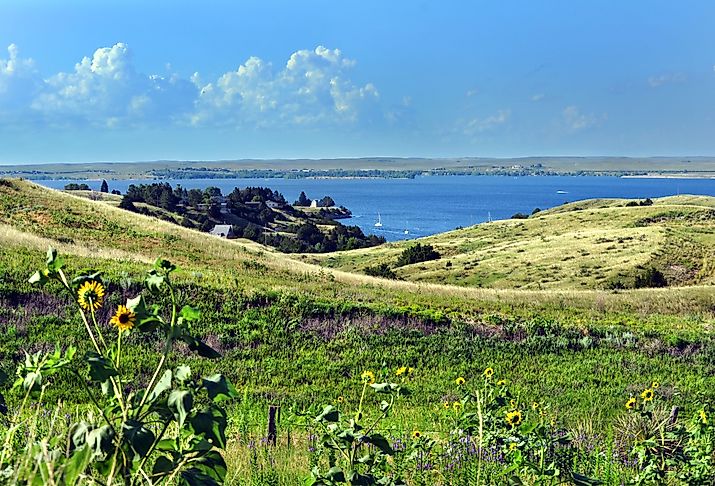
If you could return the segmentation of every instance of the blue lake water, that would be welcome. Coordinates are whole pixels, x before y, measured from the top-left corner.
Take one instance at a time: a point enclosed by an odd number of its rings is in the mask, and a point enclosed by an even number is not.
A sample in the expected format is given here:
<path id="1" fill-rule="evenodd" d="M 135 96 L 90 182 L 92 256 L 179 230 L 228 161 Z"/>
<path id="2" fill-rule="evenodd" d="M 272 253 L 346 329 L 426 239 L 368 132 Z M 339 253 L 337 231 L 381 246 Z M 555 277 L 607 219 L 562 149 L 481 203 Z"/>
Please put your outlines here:
<path id="1" fill-rule="evenodd" d="M 269 187 L 282 193 L 290 203 L 296 200 L 301 191 L 305 191 L 309 198 L 317 199 L 329 194 L 337 203 L 352 210 L 353 217 L 342 222 L 360 226 L 365 233 L 373 233 L 384 236 L 389 240 L 414 238 L 451 230 L 460 226 L 469 226 L 491 219 L 505 219 L 518 212 L 531 213 L 534 208 L 546 209 L 568 202 L 593 198 L 651 198 L 679 194 L 715 195 L 715 180 L 699 179 L 652 179 L 576 176 L 536 176 L 520 177 L 498 176 L 426 176 L 413 179 L 209 179 L 165 180 L 174 186 L 178 184 L 188 189 L 215 186 L 220 188 L 224 194 L 230 193 L 234 187 L 259 186 Z M 156 180 L 109 181 L 110 190 L 117 189 L 124 193 L 129 184 L 150 183 Z M 49 187 L 62 189 L 68 181 L 37 181 Z M 98 191 L 101 181 L 94 181 L 83 181 Z M 373 226 L 379 217 L 383 225 L 380 229 Z"/>

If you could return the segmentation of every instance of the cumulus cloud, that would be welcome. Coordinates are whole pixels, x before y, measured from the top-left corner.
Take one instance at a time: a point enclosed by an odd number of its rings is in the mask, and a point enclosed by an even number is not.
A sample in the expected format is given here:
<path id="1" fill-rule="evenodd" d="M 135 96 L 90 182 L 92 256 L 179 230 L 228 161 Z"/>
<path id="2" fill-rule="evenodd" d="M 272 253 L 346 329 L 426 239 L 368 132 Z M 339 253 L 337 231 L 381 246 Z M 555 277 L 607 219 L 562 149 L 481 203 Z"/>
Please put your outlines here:
<path id="1" fill-rule="evenodd" d="M 42 81 L 32 59 L 20 57 L 19 50 L 14 43 L 7 47 L 8 59 L 0 59 L 0 115 L 13 115 L 27 105 L 41 89 Z"/>
<path id="2" fill-rule="evenodd" d="M 110 127 L 157 123 L 205 125 L 263 126 L 278 125 L 313 125 L 327 123 L 352 123 L 363 117 L 378 116 L 377 103 L 379 92 L 372 83 L 359 84 L 352 81 L 348 73 L 357 65 L 354 60 L 346 58 L 340 50 L 319 46 L 312 50 L 299 50 L 292 53 L 281 68 L 275 70 L 272 63 L 256 57 L 250 57 L 234 71 L 227 72 L 209 82 L 203 82 L 197 72 L 187 80 L 175 74 L 144 74 L 135 69 L 130 48 L 123 42 L 100 48 L 76 63 L 73 70 L 42 77 L 31 59 L 21 59 L 15 44 L 8 47 L 8 59 L 0 59 L 0 118 L 18 119 L 20 115 L 54 125 L 70 125 L 85 124 Z"/>
<path id="3" fill-rule="evenodd" d="M 466 135 L 473 136 L 483 132 L 491 130 L 505 123 L 509 120 L 512 111 L 508 109 L 503 109 L 492 115 L 482 118 L 476 117 L 462 122 L 462 132 Z"/>
<path id="4" fill-rule="evenodd" d="M 85 57 L 73 67 L 75 71 L 58 73 L 45 80 L 44 90 L 31 104 L 32 109 L 43 114 L 54 123 L 81 122 L 112 127 L 121 124 L 174 120 L 188 113 L 192 108 L 193 100 L 198 93 L 194 84 L 177 76 L 146 75 L 138 72 L 134 68 L 130 49 L 124 43 L 118 43 L 113 46 L 97 49 L 91 58 Z"/>
<path id="5" fill-rule="evenodd" d="M 571 131 L 579 131 L 596 125 L 603 119 L 605 119 L 606 115 L 599 117 L 593 114 L 588 114 L 582 113 L 578 107 L 573 105 L 569 105 L 562 111 L 562 116 L 567 128 Z"/>
<path id="6" fill-rule="evenodd" d="M 344 57 L 339 49 L 327 49 L 321 45 L 312 50 L 300 50 L 293 53 L 282 68 L 276 70 L 271 63 L 256 57 L 251 57 L 235 71 L 225 73 L 215 81 L 201 86 L 192 123 L 199 124 L 216 122 L 227 124 L 256 124 L 261 125 L 284 124 L 309 125 L 326 122 L 333 123 L 353 122 L 372 107 L 379 97 L 378 89 L 371 83 L 357 85 L 348 77 L 348 71 L 356 65 L 355 61 Z"/>
<path id="7" fill-rule="evenodd" d="M 680 72 L 675 72 L 671 73 L 665 73 L 654 76 L 648 77 L 648 83 L 650 87 L 655 88 L 659 87 L 666 84 L 680 83 L 684 82 L 688 79 L 685 74 Z"/>

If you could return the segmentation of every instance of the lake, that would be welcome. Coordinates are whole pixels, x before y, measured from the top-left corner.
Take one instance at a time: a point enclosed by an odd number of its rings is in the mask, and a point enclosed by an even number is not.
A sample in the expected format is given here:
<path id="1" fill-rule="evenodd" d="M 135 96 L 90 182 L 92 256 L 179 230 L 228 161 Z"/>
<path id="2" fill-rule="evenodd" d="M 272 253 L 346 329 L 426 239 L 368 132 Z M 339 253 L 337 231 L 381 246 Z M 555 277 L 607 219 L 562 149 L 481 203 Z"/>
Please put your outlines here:
<path id="1" fill-rule="evenodd" d="M 342 222 L 360 226 L 365 233 L 375 233 L 389 240 L 409 239 L 447 231 L 460 226 L 468 226 L 492 219 L 506 219 L 518 212 L 531 213 L 534 208 L 546 209 L 568 202 L 593 198 L 651 198 L 679 194 L 715 195 L 715 180 L 700 179 L 625 178 L 601 176 L 426 176 L 413 179 L 212 179 L 162 180 L 188 189 L 215 186 L 220 188 L 224 194 L 230 193 L 234 187 L 263 186 L 280 191 L 291 204 L 303 190 L 313 200 L 329 194 L 337 203 L 352 210 L 353 217 Z M 119 180 L 109 182 L 110 190 L 117 189 L 124 193 L 130 184 L 158 182 L 154 180 Z M 70 181 L 60 180 L 36 181 L 49 187 L 61 189 Z M 101 181 L 93 181 L 83 181 L 98 191 Z M 379 218 L 383 226 L 378 229 L 374 225 Z"/>

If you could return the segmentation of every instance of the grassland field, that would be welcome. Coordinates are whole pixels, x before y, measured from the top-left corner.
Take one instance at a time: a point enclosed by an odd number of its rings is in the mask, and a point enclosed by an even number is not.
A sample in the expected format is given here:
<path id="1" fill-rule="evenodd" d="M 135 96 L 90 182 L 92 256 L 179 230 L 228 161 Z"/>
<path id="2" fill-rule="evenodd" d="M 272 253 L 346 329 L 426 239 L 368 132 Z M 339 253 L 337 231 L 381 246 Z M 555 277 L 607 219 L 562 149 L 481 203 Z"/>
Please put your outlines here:
<path id="1" fill-rule="evenodd" d="M 226 240 L 116 208 L 110 204 L 52 190 L 19 179 L 0 179 L 0 333 L 0 366 L 11 374 L 24 349 L 35 351 L 82 342 L 83 331 L 77 318 L 66 310 L 68 301 L 55 286 L 39 290 L 27 283 L 28 276 L 42 263 L 49 244 L 64 254 L 68 274 L 87 268 L 101 269 L 109 291 L 108 304 L 115 305 L 139 292 L 146 269 L 159 256 L 178 264 L 177 282 L 182 298 L 200 303 L 202 318 L 195 330 L 224 357 L 214 362 L 193 358 L 179 347 L 169 359 L 187 361 L 198 371 L 218 369 L 231 379 L 243 396 L 230 410 L 232 441 L 228 454 L 237 484 L 248 467 L 246 438 L 262 436 L 267 404 L 282 404 L 285 428 L 293 411 L 318 403 L 334 403 L 339 396 L 356 401 L 360 372 L 369 369 L 386 378 L 402 365 L 416 368 L 408 384 L 414 394 L 403 399 L 385 427 L 398 434 L 418 428 L 436 433 L 447 430 L 441 403 L 455 398 L 454 378 L 477 379 L 485 367 L 492 366 L 497 376 L 508 379 L 521 401 L 547 402 L 569 427 L 596 431 L 606 443 L 619 432 L 610 425 L 623 411 L 624 400 L 657 379 L 663 399 L 686 408 L 698 399 L 715 399 L 715 350 L 712 337 L 715 314 L 713 247 L 715 199 L 683 196 L 656 200 L 653 206 L 623 207 L 624 201 L 594 201 L 574 203 L 522 220 L 496 222 L 423 239 L 444 253 L 443 259 L 397 270 L 404 281 L 383 280 L 358 274 L 366 265 L 393 259 L 407 243 L 317 257 L 313 255 L 288 256 L 247 240 Z M 649 264 L 663 267 L 674 286 L 660 289 L 608 290 L 601 283 Z M 157 353 L 132 334 L 128 365 L 141 376 L 150 374 Z M 296 450 L 279 458 L 286 485 L 306 474 L 305 453 Z M 49 399 L 80 406 L 88 400 L 71 392 L 72 377 L 62 377 L 48 392 Z M 104 309 L 99 322 L 106 322 L 110 311 Z"/>

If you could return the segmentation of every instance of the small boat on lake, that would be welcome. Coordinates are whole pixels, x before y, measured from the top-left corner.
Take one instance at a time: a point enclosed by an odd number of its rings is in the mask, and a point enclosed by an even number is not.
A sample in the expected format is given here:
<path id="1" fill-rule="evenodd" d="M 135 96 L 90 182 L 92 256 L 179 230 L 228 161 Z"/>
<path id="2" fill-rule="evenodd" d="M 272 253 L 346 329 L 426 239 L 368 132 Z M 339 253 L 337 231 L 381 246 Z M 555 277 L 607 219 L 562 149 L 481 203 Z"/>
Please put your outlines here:
<path id="1" fill-rule="evenodd" d="M 378 214 L 378 219 L 377 221 L 374 225 L 374 227 L 378 227 L 378 228 L 383 226 L 383 225 L 381 221 L 381 217 L 379 212 Z"/>

